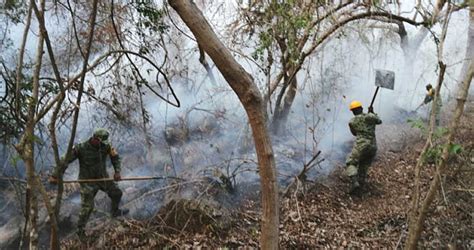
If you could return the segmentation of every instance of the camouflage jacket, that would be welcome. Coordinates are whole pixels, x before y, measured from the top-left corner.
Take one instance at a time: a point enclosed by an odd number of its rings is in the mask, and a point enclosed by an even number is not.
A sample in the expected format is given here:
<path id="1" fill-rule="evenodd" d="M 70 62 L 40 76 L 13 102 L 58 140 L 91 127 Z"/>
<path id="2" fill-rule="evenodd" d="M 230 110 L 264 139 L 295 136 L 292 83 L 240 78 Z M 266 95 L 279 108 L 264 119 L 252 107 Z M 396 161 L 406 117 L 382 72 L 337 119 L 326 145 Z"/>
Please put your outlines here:
<path id="1" fill-rule="evenodd" d="M 67 165 L 77 159 L 79 159 L 79 179 L 84 179 L 107 178 L 108 176 L 106 169 L 106 160 L 107 156 L 109 156 L 115 171 L 116 172 L 120 172 L 121 168 L 121 160 L 116 150 L 108 143 L 101 143 L 97 146 L 92 145 L 89 139 L 88 141 L 82 142 L 74 146 L 71 155 L 68 159 L 63 159 L 66 163 L 63 169 L 56 167 L 52 175 L 56 177 L 63 174 L 67 167 Z"/>
<path id="2" fill-rule="evenodd" d="M 375 126 L 382 123 L 380 119 L 376 114 L 370 113 L 363 113 L 358 115 L 357 115 L 350 120 L 349 125 L 351 132 L 356 138 L 356 142 L 368 141 L 374 144 L 375 140 Z"/>

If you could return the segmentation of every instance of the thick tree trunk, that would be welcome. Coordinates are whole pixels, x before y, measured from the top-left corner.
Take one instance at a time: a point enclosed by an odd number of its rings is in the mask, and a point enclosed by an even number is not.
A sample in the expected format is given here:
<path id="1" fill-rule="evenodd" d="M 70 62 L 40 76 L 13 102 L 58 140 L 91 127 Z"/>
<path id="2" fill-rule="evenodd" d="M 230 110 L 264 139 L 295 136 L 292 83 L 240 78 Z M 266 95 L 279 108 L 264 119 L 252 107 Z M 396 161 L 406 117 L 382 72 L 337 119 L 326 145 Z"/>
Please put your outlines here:
<path id="1" fill-rule="evenodd" d="M 409 39 L 407 35 L 401 38 L 401 47 L 404 55 L 403 76 L 402 74 L 403 81 L 410 82 L 415 82 L 416 77 L 414 77 L 414 71 L 415 69 L 414 64 L 416 60 L 417 54 L 420 48 L 422 43 L 429 33 L 429 30 L 425 27 L 421 27 L 416 34 L 416 35 Z"/>
<path id="2" fill-rule="evenodd" d="M 280 134 L 285 125 L 286 125 L 291 108 L 292 105 L 296 96 L 297 86 L 297 81 L 295 76 L 291 81 L 288 87 L 285 92 L 283 99 L 283 103 L 279 102 L 278 101 L 275 107 L 275 110 L 272 122 L 272 132 L 277 135 Z"/>
<path id="3" fill-rule="evenodd" d="M 199 44 L 211 58 L 240 100 L 246 110 L 252 130 L 257 154 L 261 179 L 262 201 L 263 210 L 262 225 L 262 233 L 260 241 L 262 249 L 278 249 L 279 217 L 278 194 L 278 185 L 276 181 L 276 170 L 274 157 L 270 138 L 266 126 L 266 117 L 262 97 L 258 89 L 251 76 L 236 61 L 232 56 L 230 52 L 218 38 L 205 18 L 202 13 L 192 1 L 188 0 L 169 0 L 170 5 L 174 8 L 195 36 Z"/>
<path id="4" fill-rule="evenodd" d="M 403 25 L 400 28 L 401 47 L 404 54 L 404 65 L 402 77 L 402 80 L 408 82 L 415 82 L 414 71 L 414 63 L 418 52 L 421 45 L 429 33 L 429 29 L 422 25 L 416 34 L 416 35 L 411 38 L 408 37 L 405 29 Z M 441 11 L 444 7 L 446 3 L 446 0 L 437 0 L 434 6 L 433 13 L 430 20 L 427 20 L 431 23 L 430 26 L 432 26 L 438 22 L 439 16 Z"/>
<path id="5" fill-rule="evenodd" d="M 473 62 L 474 62 L 474 1 L 470 0 L 470 17 L 467 35 L 467 42 L 465 56 L 462 68 L 460 73 L 459 80 L 463 79 L 468 72 L 469 65 Z M 459 93 L 461 87 L 463 86 L 460 84 L 458 84 L 455 93 Z"/>

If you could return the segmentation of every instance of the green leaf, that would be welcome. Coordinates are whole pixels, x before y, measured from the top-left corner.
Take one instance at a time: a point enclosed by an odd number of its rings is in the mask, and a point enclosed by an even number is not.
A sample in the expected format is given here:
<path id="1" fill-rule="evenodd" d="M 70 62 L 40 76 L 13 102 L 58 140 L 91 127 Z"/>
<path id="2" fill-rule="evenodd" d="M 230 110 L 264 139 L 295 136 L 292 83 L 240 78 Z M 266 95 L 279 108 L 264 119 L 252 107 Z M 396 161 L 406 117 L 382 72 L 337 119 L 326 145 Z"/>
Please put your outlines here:
<path id="1" fill-rule="evenodd" d="M 460 144 L 451 144 L 449 148 L 449 153 L 454 154 L 458 154 L 462 152 L 463 148 Z"/>
<path id="2" fill-rule="evenodd" d="M 416 128 L 417 128 L 423 131 L 423 132 L 426 131 L 426 127 L 424 123 L 420 118 L 416 119 L 411 119 L 411 118 L 407 120 L 407 122 L 411 127 Z"/>
<path id="3" fill-rule="evenodd" d="M 32 136 L 28 137 L 29 140 L 33 142 L 41 145 L 44 144 L 44 141 L 39 137 L 35 135 L 30 135 Z"/>
<path id="4" fill-rule="evenodd" d="M 435 139 L 441 138 L 442 137 L 447 134 L 449 130 L 447 128 L 439 127 L 437 128 L 435 129 L 437 130 L 435 130 L 433 135 Z"/>
<path id="5" fill-rule="evenodd" d="M 21 158 L 20 155 L 15 155 L 11 157 L 10 161 L 11 165 L 16 167 L 18 162 L 22 159 Z"/>

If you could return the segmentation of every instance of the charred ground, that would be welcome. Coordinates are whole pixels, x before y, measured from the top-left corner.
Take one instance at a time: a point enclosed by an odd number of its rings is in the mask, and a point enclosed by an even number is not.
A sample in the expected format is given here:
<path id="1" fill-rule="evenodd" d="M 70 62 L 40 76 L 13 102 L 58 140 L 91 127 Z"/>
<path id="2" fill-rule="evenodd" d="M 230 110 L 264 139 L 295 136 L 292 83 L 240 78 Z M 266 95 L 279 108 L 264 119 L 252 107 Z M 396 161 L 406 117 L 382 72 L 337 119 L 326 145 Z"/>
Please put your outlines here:
<path id="1" fill-rule="evenodd" d="M 384 124 L 379 131 L 379 153 L 369 172 L 369 183 L 364 194 L 353 196 L 347 194 L 348 189 L 347 180 L 343 177 L 341 164 L 328 176 L 298 185 L 281 198 L 280 233 L 281 247 L 287 248 L 358 247 L 381 248 L 401 248 L 406 238 L 407 219 L 410 209 L 415 165 L 424 141 L 420 132 L 405 123 Z M 89 230 L 92 240 L 86 243 L 79 242 L 74 235 L 62 241 L 63 245 L 69 248 L 93 247 L 97 248 L 124 247 L 192 247 L 203 246 L 212 248 L 221 246 L 234 247 L 244 246 L 259 247 L 260 207 L 258 186 L 246 186 L 240 194 L 245 199 L 227 200 L 227 206 L 222 207 L 193 200 L 181 200 L 172 202 L 165 206 L 152 218 L 145 220 L 132 220 L 125 218 L 100 222 Z M 424 248 L 441 248 L 452 246 L 463 248 L 474 248 L 472 215 L 473 193 L 474 134 L 472 130 L 472 124 L 474 120 L 474 106 L 471 101 L 467 106 L 456 140 L 463 148 L 461 153 L 451 158 L 449 174 L 443 179 L 443 188 L 432 206 L 427 219 L 420 243 Z M 422 171 L 422 188 L 426 190 L 433 175 L 434 165 L 427 165 Z M 215 192 L 211 190 L 206 194 L 211 196 L 222 195 L 222 190 L 217 188 Z"/>

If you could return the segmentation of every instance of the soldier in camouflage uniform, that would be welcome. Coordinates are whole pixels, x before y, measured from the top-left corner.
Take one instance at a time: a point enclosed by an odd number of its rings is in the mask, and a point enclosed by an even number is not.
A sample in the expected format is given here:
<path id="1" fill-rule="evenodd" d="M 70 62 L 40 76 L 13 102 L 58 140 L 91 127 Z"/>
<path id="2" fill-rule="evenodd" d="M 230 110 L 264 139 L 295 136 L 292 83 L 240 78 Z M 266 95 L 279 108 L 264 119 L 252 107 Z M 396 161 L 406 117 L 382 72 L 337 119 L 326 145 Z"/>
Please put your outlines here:
<path id="1" fill-rule="evenodd" d="M 433 88 L 431 84 L 427 84 L 426 87 L 427 92 L 423 101 L 420 105 L 419 107 L 420 107 L 429 103 L 434 100 L 436 93 L 435 89 Z M 435 110 L 434 108 L 435 116 L 435 122 L 436 126 L 439 126 L 440 122 L 440 112 L 442 104 L 442 102 L 440 97 L 439 95 L 435 104 Z"/>
<path id="2" fill-rule="evenodd" d="M 369 113 L 363 113 L 362 104 L 358 101 L 353 101 L 350 106 L 350 109 L 355 116 L 349 122 L 350 131 L 356 138 L 352 151 L 346 162 L 346 173 L 349 177 L 351 181 L 351 193 L 357 192 L 361 186 L 365 184 L 368 170 L 376 154 L 377 148 L 375 130 L 376 125 L 383 123 L 378 116 L 374 113 L 372 108 L 369 108 Z"/>
<path id="3" fill-rule="evenodd" d="M 73 162 L 74 160 L 79 159 L 79 179 L 93 179 L 108 178 L 108 174 L 106 168 L 106 158 L 109 156 L 115 171 L 114 178 L 117 181 L 121 179 L 120 171 L 121 169 L 121 160 L 117 152 L 108 141 L 109 132 L 106 129 L 100 128 L 95 130 L 93 136 L 89 139 L 74 146 L 70 158 L 62 160 L 65 162 L 64 168 L 56 167 L 53 172 L 49 180 L 51 183 L 55 184 L 58 182 L 58 178 L 62 177 L 69 163 Z M 122 192 L 115 182 L 107 181 L 102 182 L 88 183 L 81 183 L 81 187 L 80 191 L 81 197 L 81 208 L 79 216 L 78 227 L 77 233 L 82 240 L 85 236 L 84 229 L 91 213 L 94 208 L 94 198 L 99 190 L 106 192 L 111 199 L 111 213 L 113 217 L 119 216 L 128 213 L 128 209 L 119 209 L 119 204 L 122 196 Z"/>

